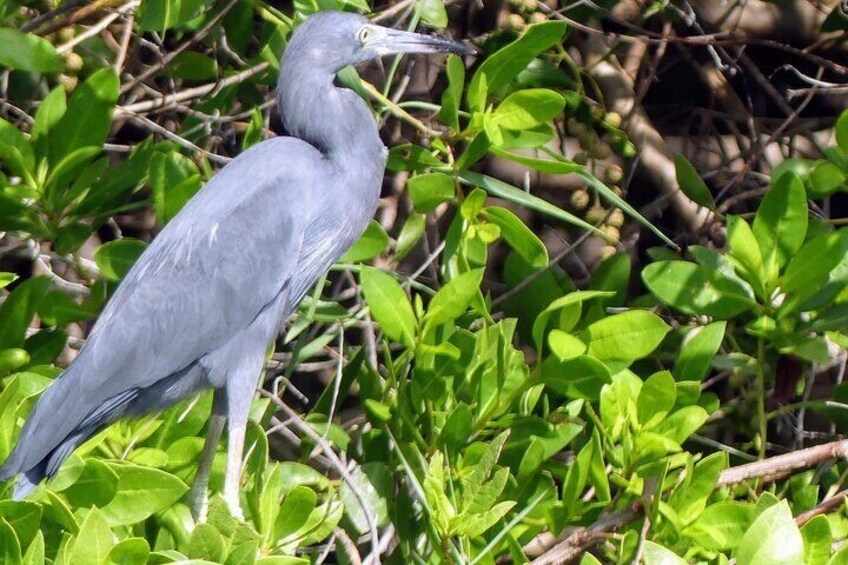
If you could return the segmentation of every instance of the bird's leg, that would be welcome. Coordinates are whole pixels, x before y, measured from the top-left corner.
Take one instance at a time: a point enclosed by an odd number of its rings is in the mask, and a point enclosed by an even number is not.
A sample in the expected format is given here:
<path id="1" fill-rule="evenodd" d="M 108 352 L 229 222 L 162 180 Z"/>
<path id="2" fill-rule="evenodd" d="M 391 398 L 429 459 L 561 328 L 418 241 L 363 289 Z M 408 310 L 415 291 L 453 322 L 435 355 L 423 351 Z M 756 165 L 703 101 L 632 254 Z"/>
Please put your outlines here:
<path id="1" fill-rule="evenodd" d="M 250 407 L 256 388 L 258 371 L 249 373 L 253 376 L 249 379 L 231 378 L 226 384 L 228 416 L 228 443 L 227 464 L 223 494 L 223 498 L 227 504 L 232 515 L 239 520 L 244 519 L 240 503 L 240 482 L 247 421 Z"/>
<path id="2" fill-rule="evenodd" d="M 221 437 L 227 414 L 227 398 L 225 389 L 215 389 L 211 416 L 208 425 L 207 434 L 203 450 L 201 454 L 196 475 L 188 499 L 189 504 L 196 522 L 206 522 L 207 516 L 209 495 L 208 490 L 209 477 L 217 448 Z"/>

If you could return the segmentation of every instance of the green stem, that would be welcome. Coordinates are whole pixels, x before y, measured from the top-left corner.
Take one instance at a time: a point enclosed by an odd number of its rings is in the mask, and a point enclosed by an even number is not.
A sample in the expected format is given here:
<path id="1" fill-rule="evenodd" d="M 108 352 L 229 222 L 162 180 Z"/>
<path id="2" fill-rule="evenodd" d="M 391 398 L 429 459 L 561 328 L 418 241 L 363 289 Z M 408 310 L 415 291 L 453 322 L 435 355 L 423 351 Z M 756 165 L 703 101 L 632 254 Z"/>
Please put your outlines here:
<path id="1" fill-rule="evenodd" d="M 767 430 L 768 420 L 765 407 L 766 403 L 765 370 L 765 347 L 763 338 L 758 338 L 757 388 L 758 415 L 759 425 L 759 459 L 765 459 L 766 454 L 767 434 Z"/>

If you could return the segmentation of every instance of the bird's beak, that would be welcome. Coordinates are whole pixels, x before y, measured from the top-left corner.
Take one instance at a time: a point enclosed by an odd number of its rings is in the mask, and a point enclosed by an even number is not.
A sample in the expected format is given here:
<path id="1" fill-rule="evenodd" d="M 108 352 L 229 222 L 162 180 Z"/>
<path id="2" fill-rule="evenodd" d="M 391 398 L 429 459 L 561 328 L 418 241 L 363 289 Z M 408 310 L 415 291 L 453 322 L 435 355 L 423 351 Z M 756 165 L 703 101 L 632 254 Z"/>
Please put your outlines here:
<path id="1" fill-rule="evenodd" d="M 374 32 L 367 42 L 367 47 L 375 49 L 381 55 L 386 55 L 406 53 L 454 53 L 464 55 L 470 55 L 476 52 L 473 48 L 461 43 L 433 36 L 373 26 Z"/>

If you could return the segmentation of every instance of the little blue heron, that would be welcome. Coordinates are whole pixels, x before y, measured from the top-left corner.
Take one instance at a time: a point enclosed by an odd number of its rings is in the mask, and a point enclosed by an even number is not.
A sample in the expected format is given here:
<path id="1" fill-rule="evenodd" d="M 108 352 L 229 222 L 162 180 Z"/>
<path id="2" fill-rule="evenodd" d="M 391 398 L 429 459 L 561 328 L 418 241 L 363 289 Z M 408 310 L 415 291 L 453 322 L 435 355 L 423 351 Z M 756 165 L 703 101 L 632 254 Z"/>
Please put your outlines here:
<path id="1" fill-rule="evenodd" d="M 28 495 L 44 478 L 51 478 L 77 446 L 119 418 L 159 411 L 210 387 L 214 389 L 212 414 L 189 501 L 197 518 L 205 516 L 209 469 L 226 420 L 228 429 L 227 463 L 223 496 L 232 514 L 240 519 L 239 486 L 247 417 L 269 346 L 307 291 L 358 238 L 370 220 L 377 206 L 387 153 L 367 104 L 350 90 L 334 86 L 335 74 L 343 68 L 391 54 L 452 52 L 466 55 L 474 51 L 462 44 L 430 36 L 379 27 L 356 13 L 326 12 L 310 16 L 294 32 L 281 60 L 277 92 L 279 109 L 290 136 L 273 138 L 248 149 L 217 173 L 164 228 L 136 262 L 105 307 L 77 358 L 42 394 L 25 423 L 15 447 L 0 470 L 2 482 L 21 474 L 14 490 L 16 500 Z"/>

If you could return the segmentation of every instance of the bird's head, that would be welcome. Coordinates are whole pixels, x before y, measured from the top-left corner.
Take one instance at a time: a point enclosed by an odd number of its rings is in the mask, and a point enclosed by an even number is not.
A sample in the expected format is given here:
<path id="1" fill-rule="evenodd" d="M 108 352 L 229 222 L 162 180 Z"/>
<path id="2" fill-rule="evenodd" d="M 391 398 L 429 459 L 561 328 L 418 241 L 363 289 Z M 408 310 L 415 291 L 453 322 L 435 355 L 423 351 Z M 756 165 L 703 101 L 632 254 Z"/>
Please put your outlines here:
<path id="1" fill-rule="evenodd" d="M 289 55 L 296 55 L 334 73 L 349 65 L 355 65 L 387 55 L 405 53 L 447 53 L 470 54 L 475 53 L 473 49 L 461 43 L 427 35 L 391 29 L 373 24 L 366 18 L 358 14 L 339 12 L 323 12 L 311 16 L 296 29 L 286 50 Z"/>

